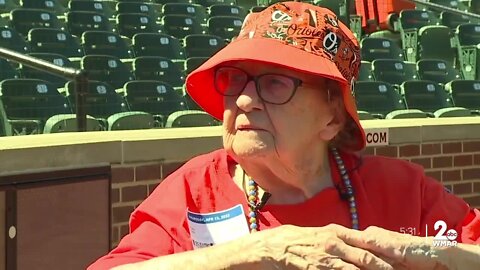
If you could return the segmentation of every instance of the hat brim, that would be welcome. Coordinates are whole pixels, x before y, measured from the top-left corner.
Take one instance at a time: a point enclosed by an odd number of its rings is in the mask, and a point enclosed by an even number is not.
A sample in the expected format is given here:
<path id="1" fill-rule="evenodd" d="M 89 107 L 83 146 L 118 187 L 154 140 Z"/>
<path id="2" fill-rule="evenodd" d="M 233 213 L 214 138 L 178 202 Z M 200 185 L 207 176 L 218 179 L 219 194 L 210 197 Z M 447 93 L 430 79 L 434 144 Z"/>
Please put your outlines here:
<path id="1" fill-rule="evenodd" d="M 263 62 L 281 66 L 301 72 L 328 78 L 340 82 L 345 108 L 352 120 L 356 123 L 358 132 L 355 136 L 358 140 L 357 146 L 355 150 L 359 150 L 365 147 L 365 137 L 363 129 L 360 125 L 355 102 L 350 92 L 350 88 L 349 84 L 341 74 L 335 64 L 331 61 L 325 58 L 316 56 L 308 52 L 290 46 L 286 46 L 280 41 L 273 39 L 253 38 L 233 41 L 204 63 L 187 77 L 186 84 L 186 89 L 191 98 L 204 110 L 211 115 L 219 120 L 223 120 L 224 105 L 223 98 L 214 88 L 214 78 L 215 68 L 225 62 L 246 60 Z"/>

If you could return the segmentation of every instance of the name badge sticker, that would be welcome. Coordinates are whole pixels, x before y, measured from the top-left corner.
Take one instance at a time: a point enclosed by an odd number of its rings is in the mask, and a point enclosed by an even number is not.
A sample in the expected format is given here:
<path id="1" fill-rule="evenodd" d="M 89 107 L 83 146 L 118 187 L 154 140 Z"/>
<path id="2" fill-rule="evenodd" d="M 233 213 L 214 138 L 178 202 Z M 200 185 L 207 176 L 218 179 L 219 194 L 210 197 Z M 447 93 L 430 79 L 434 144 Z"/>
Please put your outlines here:
<path id="1" fill-rule="evenodd" d="M 228 209 L 216 212 L 208 213 L 197 213 L 187 210 L 187 218 L 190 232 L 194 249 L 211 246 L 218 244 L 227 242 L 249 234 L 248 224 L 241 204 L 240 204 Z"/>

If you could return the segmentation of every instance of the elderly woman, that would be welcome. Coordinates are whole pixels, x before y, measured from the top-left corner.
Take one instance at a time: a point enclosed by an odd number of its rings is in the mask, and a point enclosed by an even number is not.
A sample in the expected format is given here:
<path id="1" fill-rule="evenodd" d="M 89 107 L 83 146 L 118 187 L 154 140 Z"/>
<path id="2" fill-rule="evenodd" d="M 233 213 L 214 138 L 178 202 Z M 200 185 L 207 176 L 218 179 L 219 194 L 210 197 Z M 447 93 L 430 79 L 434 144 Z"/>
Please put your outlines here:
<path id="1" fill-rule="evenodd" d="M 250 15 L 246 20 L 238 37 L 191 74 L 187 80 L 187 89 L 192 98 L 210 114 L 223 121 L 223 149 L 194 158 L 164 180 L 158 187 L 132 214 L 129 233 L 114 250 L 91 265 L 89 269 L 109 269 L 116 266 L 123 269 L 480 269 L 480 247 L 472 244 L 480 243 L 480 212 L 469 208 L 465 202 L 446 191 L 441 184 L 425 175 L 420 167 L 403 161 L 380 157 L 364 157 L 354 154 L 366 146 L 364 132 L 359 122 L 351 89 L 360 64 L 359 46 L 352 34 L 329 10 L 300 2 L 284 2 Z M 456 230 L 458 235 L 448 235 L 459 243 L 456 247 L 434 248 L 432 237 L 439 226 Z"/>

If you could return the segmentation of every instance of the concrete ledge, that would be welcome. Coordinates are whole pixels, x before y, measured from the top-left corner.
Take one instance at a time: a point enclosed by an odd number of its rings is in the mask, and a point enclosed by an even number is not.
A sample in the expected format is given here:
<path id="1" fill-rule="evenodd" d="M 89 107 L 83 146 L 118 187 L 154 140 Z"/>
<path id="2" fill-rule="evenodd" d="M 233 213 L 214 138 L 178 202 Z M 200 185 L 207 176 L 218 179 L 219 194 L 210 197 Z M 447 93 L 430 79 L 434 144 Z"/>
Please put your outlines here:
<path id="1" fill-rule="evenodd" d="M 102 163 L 119 164 L 153 161 L 168 162 L 184 161 L 195 155 L 207 152 L 220 147 L 222 143 L 221 133 L 222 127 L 202 127 L 198 128 L 164 129 L 74 133 L 67 133 L 4 137 L 0 137 L 0 175 L 21 171 L 30 171 L 45 168 L 79 166 Z M 361 123 L 366 130 L 372 129 L 385 128 L 389 129 L 389 143 L 393 145 L 456 140 L 480 140 L 480 117 L 467 117 L 463 118 L 415 119 L 381 120 L 366 120 Z"/>

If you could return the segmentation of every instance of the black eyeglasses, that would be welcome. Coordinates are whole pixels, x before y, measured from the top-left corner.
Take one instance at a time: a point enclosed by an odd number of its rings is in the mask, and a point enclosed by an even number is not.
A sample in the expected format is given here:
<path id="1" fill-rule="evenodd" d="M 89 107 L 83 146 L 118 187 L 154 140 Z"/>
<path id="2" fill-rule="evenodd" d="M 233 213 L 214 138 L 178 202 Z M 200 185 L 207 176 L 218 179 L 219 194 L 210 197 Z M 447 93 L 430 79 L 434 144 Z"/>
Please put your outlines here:
<path id="1" fill-rule="evenodd" d="M 282 105 L 290 101 L 294 95 L 297 89 L 303 82 L 299 79 L 288 76 L 279 74 L 264 74 L 256 76 L 252 76 L 245 71 L 241 69 L 233 67 L 220 67 L 215 72 L 214 85 L 217 92 L 224 96 L 239 96 L 244 90 L 249 81 L 253 80 L 255 83 L 257 94 L 264 102 L 272 104 Z"/>

